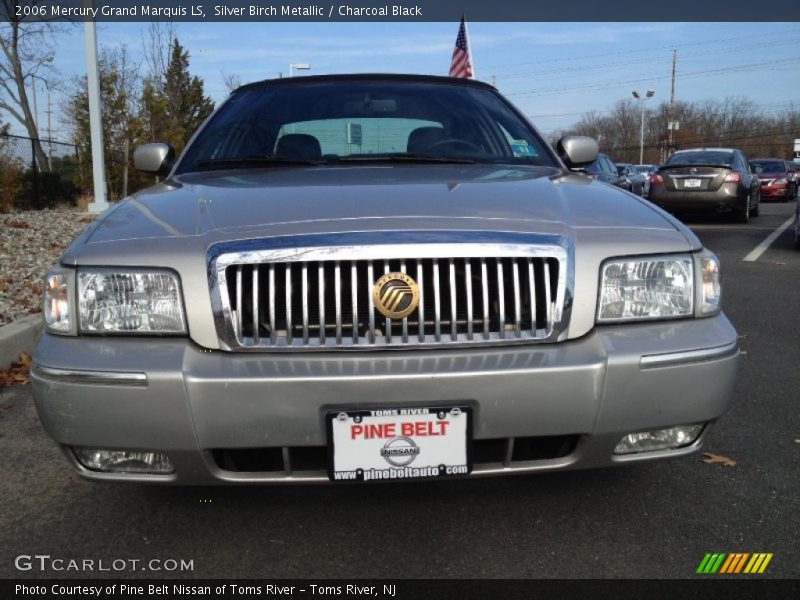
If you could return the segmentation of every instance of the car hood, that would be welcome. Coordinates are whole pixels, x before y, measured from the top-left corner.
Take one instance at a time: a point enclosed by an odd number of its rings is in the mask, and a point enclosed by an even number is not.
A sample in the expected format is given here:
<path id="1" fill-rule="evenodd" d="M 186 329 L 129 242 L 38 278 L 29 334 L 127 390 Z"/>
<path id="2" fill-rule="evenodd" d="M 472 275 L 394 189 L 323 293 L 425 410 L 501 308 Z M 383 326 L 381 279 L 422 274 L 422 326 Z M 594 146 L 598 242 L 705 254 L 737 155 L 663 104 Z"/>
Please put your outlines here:
<path id="1" fill-rule="evenodd" d="M 502 168 L 480 165 L 395 165 L 235 170 L 217 171 L 182 175 L 132 196 L 108 212 L 84 239 L 87 244 L 104 244 L 126 240 L 181 239 L 187 244 L 193 237 L 201 244 L 256 237 L 355 231 L 462 229 L 567 234 L 574 228 L 632 228 L 676 231 L 677 224 L 643 201 L 604 184 L 592 182 L 580 175 L 566 175 L 552 168 Z"/>
<path id="2" fill-rule="evenodd" d="M 110 209 L 76 239 L 61 259 L 62 265 L 171 268 L 179 274 L 187 309 L 187 324 L 193 340 L 203 347 L 214 348 L 220 346 L 208 288 L 208 257 L 216 243 L 297 235 L 298 244 L 309 236 L 324 234 L 326 244 L 348 244 L 352 232 L 437 232 L 437 240 L 465 239 L 464 232 L 479 232 L 484 243 L 497 233 L 498 244 L 510 232 L 557 239 L 575 258 L 569 265 L 575 281 L 569 337 L 581 337 L 594 326 L 599 271 L 606 257 L 685 252 L 701 248 L 700 242 L 687 228 L 648 202 L 612 186 L 552 168 L 506 168 L 476 165 L 424 165 L 361 166 L 220 171 L 180 176 L 139 193 Z"/>

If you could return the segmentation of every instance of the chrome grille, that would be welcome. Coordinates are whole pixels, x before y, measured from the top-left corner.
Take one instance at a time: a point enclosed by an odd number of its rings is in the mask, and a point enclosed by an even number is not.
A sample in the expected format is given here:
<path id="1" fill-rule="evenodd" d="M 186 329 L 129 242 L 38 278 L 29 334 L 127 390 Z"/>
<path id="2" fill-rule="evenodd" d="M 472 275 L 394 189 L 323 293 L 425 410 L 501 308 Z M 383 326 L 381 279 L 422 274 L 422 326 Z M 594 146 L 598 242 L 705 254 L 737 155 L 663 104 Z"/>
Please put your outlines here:
<path id="1" fill-rule="evenodd" d="M 223 318 L 217 320 L 222 340 L 230 350 L 370 348 L 488 344 L 554 341 L 559 329 L 563 329 L 565 280 L 562 260 L 553 256 L 458 257 L 325 260 L 269 262 L 240 260 L 219 266 L 217 286 Z M 419 307 L 406 318 L 394 320 L 384 317 L 373 305 L 373 285 L 383 274 L 397 271 L 406 273 L 416 280 L 420 290 Z"/>

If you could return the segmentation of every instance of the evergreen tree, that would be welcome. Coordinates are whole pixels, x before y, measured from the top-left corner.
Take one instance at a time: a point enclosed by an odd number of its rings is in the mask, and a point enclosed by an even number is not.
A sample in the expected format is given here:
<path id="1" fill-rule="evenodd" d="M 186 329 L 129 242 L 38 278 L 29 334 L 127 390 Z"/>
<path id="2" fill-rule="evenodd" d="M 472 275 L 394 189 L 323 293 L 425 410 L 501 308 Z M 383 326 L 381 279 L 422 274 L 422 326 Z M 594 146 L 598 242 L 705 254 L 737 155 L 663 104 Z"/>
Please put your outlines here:
<path id="1" fill-rule="evenodd" d="M 192 134 L 203 121 L 214 110 L 214 104 L 212 100 L 204 95 L 204 84 L 200 78 L 189 73 L 189 53 L 181 45 L 176 37 L 172 44 L 170 59 L 164 78 L 163 84 L 164 98 L 166 102 L 166 122 L 162 125 L 164 129 L 161 139 L 170 143 L 180 152 Z"/>

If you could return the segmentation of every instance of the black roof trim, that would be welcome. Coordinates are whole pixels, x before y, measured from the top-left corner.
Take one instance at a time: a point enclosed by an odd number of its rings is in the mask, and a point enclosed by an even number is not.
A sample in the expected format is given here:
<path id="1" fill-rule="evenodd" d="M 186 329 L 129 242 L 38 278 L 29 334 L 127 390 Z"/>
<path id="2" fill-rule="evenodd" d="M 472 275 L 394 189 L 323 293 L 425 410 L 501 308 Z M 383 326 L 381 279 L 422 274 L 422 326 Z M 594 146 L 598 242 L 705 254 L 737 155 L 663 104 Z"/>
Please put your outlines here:
<path id="1" fill-rule="evenodd" d="M 311 83 L 331 82 L 340 81 L 344 82 L 351 81 L 355 82 L 364 81 L 402 81 L 457 85 L 467 85 L 495 91 L 497 89 L 489 84 L 481 81 L 470 79 L 428 75 L 380 73 L 358 73 L 352 74 L 316 75 L 287 78 L 269 79 L 246 84 L 236 89 L 233 93 L 250 89 L 268 86 L 301 85 Z"/>

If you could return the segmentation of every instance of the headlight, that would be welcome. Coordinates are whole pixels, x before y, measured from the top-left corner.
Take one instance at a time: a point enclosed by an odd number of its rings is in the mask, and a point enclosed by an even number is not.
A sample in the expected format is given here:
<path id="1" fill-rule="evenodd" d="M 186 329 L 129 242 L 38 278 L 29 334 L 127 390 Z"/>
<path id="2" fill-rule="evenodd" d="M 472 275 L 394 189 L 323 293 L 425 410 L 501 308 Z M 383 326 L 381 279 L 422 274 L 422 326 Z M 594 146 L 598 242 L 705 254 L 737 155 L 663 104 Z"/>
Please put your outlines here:
<path id="1" fill-rule="evenodd" d="M 776 179 L 773 183 L 773 185 L 783 185 L 787 184 L 787 178 L 779 178 L 781 179 Z"/>
<path id="2" fill-rule="evenodd" d="M 168 271 L 152 271 L 117 269 L 81 269 L 78 273 L 78 301 L 81 333 L 167 334 L 187 333 L 179 283 L 176 275 Z"/>
<path id="3" fill-rule="evenodd" d="M 47 329 L 51 332 L 65 334 L 69 334 L 71 329 L 70 308 L 70 286 L 71 272 L 63 270 L 55 269 L 48 273 L 45 279 L 43 298 L 43 311 Z"/>
<path id="4" fill-rule="evenodd" d="M 690 255 L 684 256 L 660 256 L 611 260 L 605 263 L 602 270 L 601 285 L 597 322 L 611 322 L 676 318 L 692 316 L 694 312 L 694 261 Z"/>

